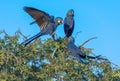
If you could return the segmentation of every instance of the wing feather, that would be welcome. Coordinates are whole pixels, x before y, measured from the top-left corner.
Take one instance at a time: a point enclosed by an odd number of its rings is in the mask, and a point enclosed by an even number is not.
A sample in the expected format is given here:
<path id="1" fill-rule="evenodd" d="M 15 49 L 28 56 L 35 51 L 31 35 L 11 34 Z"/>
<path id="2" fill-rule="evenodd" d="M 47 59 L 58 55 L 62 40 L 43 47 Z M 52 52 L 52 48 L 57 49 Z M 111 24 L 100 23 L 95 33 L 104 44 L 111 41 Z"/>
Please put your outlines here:
<path id="1" fill-rule="evenodd" d="M 35 22 L 36 23 L 39 25 L 40 29 L 44 29 L 42 28 L 46 27 L 50 20 L 50 18 L 49 14 L 48 14 L 45 12 L 41 10 L 36 9 L 31 7 L 24 7 L 24 9 L 35 21 L 33 23 Z"/>

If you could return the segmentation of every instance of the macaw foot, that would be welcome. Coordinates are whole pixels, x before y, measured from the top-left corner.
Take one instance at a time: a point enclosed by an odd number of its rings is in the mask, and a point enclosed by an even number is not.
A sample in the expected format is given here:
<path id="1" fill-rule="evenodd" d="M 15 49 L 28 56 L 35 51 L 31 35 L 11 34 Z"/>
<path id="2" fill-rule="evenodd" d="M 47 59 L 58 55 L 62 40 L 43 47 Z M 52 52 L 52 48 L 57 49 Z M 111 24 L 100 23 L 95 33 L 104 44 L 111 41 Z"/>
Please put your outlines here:
<path id="1" fill-rule="evenodd" d="M 55 37 L 56 36 L 52 35 L 52 38 L 55 42 Z"/>
<path id="2" fill-rule="evenodd" d="M 66 35 L 64 38 L 65 41 L 69 39 L 68 38 Z"/>
<path id="3" fill-rule="evenodd" d="M 55 40 L 55 35 L 57 40 L 58 39 L 58 35 L 56 33 L 52 33 L 52 35 L 51 35 L 53 40 Z"/>

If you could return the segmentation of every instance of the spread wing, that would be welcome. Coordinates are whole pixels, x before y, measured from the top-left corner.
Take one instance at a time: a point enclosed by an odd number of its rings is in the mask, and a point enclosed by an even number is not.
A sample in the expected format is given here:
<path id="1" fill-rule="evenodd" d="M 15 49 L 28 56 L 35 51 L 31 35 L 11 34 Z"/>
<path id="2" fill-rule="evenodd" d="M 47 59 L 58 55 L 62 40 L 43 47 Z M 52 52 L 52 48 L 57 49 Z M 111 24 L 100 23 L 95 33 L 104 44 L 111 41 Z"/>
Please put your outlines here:
<path id="1" fill-rule="evenodd" d="M 34 18 L 35 21 L 30 24 L 37 23 L 38 24 L 41 30 L 46 27 L 49 22 L 51 17 L 49 16 L 50 15 L 45 12 L 41 10 L 36 9 L 31 7 L 24 7 L 24 10 L 33 18 Z"/>

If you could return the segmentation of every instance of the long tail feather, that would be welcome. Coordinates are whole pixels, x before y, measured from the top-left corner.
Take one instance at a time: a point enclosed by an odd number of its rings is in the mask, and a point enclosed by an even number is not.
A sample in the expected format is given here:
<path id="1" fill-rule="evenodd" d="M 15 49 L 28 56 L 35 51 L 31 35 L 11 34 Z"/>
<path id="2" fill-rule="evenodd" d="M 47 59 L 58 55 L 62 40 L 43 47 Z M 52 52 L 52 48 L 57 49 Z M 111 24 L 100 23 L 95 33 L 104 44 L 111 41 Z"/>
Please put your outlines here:
<path id="1" fill-rule="evenodd" d="M 93 57 L 95 56 L 86 56 L 90 59 L 94 59 L 103 60 L 109 60 L 100 56 L 102 55 L 98 55 L 98 56 Z"/>
<path id="2" fill-rule="evenodd" d="M 87 56 L 87 58 L 93 59 L 100 58 L 102 56 L 100 55 L 96 56 Z"/>
<path id="3" fill-rule="evenodd" d="M 22 44 L 26 45 L 25 46 L 31 42 L 35 39 L 41 36 L 42 35 L 41 32 L 32 37 L 28 39 L 21 43 Z"/>

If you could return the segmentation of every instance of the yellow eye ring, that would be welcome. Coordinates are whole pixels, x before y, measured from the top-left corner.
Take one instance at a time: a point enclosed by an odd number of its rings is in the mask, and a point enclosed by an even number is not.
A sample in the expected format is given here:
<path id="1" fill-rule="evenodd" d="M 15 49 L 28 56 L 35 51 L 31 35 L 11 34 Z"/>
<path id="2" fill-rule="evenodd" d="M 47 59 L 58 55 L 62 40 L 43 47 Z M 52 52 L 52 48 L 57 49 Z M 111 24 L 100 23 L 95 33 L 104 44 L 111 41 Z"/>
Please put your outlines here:
<path id="1" fill-rule="evenodd" d="M 56 21 L 59 23 L 61 23 L 61 20 Z"/>

